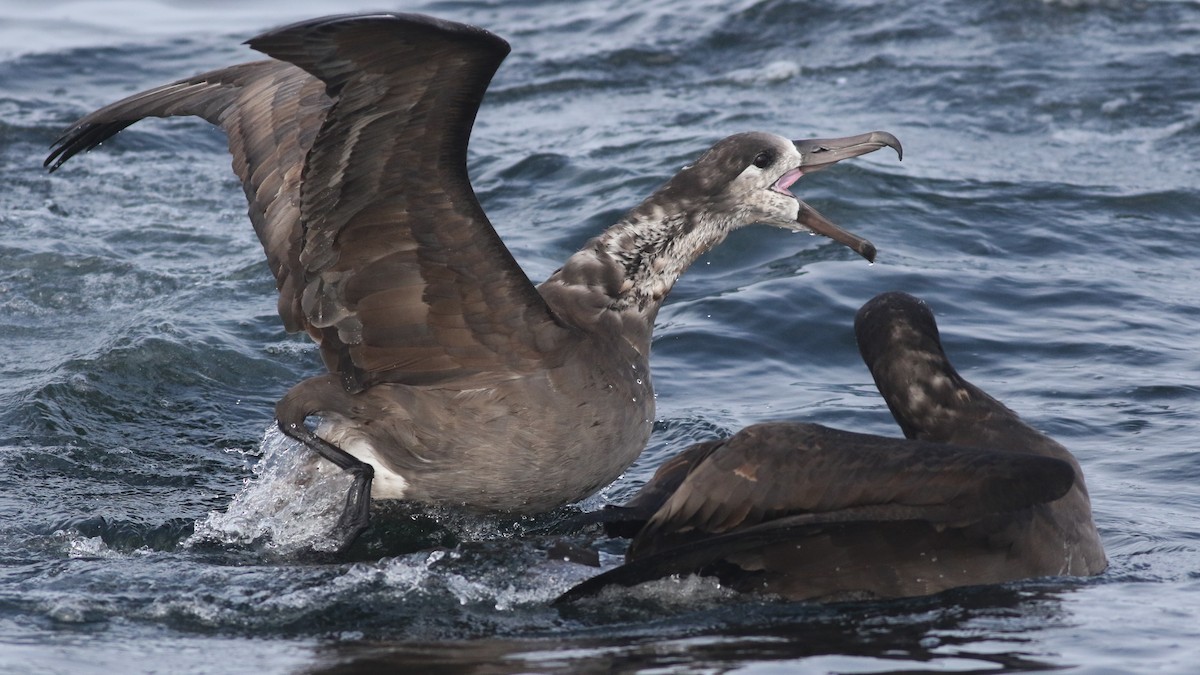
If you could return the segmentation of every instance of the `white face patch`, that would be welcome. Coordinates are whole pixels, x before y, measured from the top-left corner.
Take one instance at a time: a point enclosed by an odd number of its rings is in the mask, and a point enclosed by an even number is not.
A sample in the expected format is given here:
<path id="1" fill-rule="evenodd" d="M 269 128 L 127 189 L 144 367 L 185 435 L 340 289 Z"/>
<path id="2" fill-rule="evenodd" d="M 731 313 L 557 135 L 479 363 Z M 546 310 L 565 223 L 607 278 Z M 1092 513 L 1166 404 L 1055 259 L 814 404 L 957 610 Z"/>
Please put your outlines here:
<path id="1" fill-rule="evenodd" d="M 759 223 L 792 229 L 798 229 L 797 220 L 800 211 L 799 200 L 791 194 L 773 189 L 774 182 L 761 170 L 751 166 L 733 182 L 731 188 L 736 191 L 733 197 L 743 206 L 741 221 L 734 226 L 740 226 Z M 747 175 L 752 171 L 758 175 Z"/>
<path id="2" fill-rule="evenodd" d="M 788 189 L 802 174 L 800 167 L 802 158 L 792 142 L 780 136 L 772 136 L 762 150 L 772 154 L 774 158 L 770 164 L 761 168 L 750 162 L 730 184 L 730 196 L 744 205 L 747 220 L 739 225 L 759 223 L 792 229 L 800 229 L 795 225 L 800 212 L 798 200 Z"/>

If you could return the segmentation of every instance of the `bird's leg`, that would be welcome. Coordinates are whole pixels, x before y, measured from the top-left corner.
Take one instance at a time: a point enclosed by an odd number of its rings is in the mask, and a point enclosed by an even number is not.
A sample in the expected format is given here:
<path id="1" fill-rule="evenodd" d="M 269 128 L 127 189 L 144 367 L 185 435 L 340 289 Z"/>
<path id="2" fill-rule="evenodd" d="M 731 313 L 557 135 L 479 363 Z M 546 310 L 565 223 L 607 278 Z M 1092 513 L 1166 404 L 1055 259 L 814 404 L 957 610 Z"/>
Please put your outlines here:
<path id="1" fill-rule="evenodd" d="M 344 538 L 338 552 L 345 551 L 369 525 L 370 513 L 371 487 L 374 471 L 372 466 L 356 458 L 349 453 L 314 434 L 303 422 L 285 423 L 281 420 L 276 420 L 280 430 L 286 435 L 300 442 L 319 455 L 353 476 L 354 484 L 347 494 L 345 507 L 337 525 Z"/>

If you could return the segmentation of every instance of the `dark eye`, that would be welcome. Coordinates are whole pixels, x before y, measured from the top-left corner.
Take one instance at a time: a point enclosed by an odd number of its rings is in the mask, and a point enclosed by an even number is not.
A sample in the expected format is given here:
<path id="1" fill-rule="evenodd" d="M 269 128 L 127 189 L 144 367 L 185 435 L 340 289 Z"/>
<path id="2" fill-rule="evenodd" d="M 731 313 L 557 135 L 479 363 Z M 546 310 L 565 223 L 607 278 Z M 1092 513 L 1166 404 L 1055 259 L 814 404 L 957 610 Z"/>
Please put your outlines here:
<path id="1" fill-rule="evenodd" d="M 764 150 L 756 155 L 753 161 L 753 165 L 761 169 L 765 168 L 774 162 L 774 152 Z"/>

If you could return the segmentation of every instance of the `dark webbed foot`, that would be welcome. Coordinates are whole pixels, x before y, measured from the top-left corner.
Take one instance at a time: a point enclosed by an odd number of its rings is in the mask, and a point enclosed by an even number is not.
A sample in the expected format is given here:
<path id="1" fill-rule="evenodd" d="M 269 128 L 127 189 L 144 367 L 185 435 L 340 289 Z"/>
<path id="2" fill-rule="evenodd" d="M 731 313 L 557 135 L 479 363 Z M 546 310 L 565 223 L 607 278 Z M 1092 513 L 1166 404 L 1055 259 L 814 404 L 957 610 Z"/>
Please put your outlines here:
<path id="1" fill-rule="evenodd" d="M 353 476 L 354 484 L 347 493 L 345 506 L 336 528 L 342 539 L 337 552 L 343 552 L 349 548 L 370 523 L 371 488 L 374 471 L 372 466 L 359 460 L 340 448 L 317 436 L 303 424 L 286 424 L 278 421 L 279 429 L 286 435 L 302 443 L 307 447 Z"/>

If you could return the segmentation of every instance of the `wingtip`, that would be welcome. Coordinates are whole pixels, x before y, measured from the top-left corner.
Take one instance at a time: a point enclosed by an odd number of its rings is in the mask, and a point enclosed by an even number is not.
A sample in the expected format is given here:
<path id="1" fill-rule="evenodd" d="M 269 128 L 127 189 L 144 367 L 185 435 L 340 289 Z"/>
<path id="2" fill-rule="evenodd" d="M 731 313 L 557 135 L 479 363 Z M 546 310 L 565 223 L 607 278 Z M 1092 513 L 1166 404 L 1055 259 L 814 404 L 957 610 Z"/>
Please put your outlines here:
<path id="1" fill-rule="evenodd" d="M 69 127 L 50 144 L 50 153 L 43 162 L 42 166 L 50 173 L 54 173 L 66 162 L 82 150 L 86 150 L 87 146 L 81 146 L 78 139 L 87 133 L 91 127 L 77 122 Z"/>
<path id="2" fill-rule="evenodd" d="M 65 134 L 50 144 L 51 153 L 43 161 L 42 167 L 50 173 L 54 173 L 69 159 L 71 155 L 67 153 L 68 147 L 64 140 L 68 136 Z"/>

